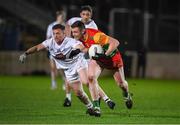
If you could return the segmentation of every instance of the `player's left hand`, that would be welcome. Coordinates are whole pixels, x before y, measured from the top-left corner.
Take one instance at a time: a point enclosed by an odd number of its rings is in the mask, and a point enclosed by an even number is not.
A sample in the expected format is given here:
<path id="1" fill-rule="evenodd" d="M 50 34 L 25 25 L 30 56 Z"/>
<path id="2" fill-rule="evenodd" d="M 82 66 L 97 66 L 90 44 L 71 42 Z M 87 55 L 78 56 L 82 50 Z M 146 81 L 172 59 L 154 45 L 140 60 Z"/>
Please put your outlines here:
<path id="1" fill-rule="evenodd" d="M 27 57 L 27 54 L 25 53 L 21 54 L 19 57 L 19 61 L 22 63 L 24 63 Z"/>
<path id="2" fill-rule="evenodd" d="M 66 58 L 66 56 L 61 53 L 59 54 L 58 54 L 55 56 L 53 57 L 60 60 L 65 60 Z"/>

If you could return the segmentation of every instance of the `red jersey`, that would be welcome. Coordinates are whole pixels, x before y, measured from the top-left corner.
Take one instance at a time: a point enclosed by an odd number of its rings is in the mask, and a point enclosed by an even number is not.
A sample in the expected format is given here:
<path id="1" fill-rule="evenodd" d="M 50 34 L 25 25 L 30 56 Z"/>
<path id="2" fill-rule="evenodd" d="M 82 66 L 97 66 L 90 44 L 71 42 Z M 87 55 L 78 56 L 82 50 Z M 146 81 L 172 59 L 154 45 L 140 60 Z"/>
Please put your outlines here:
<path id="1" fill-rule="evenodd" d="M 98 30 L 94 29 L 87 28 L 85 32 L 86 32 L 85 40 L 81 39 L 80 40 L 86 48 L 90 48 L 92 44 L 100 44 L 103 48 L 107 48 L 104 46 L 108 45 L 109 37 L 110 36 L 108 36 L 102 32 Z M 103 58 L 98 58 L 100 59 L 96 60 L 99 65 L 103 68 L 112 69 L 117 69 L 121 67 L 122 65 L 123 67 L 123 63 L 120 52 L 118 51 L 116 51 L 111 58 L 107 59 Z"/>
<path id="2" fill-rule="evenodd" d="M 109 37 L 110 36 L 108 36 L 102 32 L 98 30 L 94 29 L 87 28 L 85 32 L 86 32 L 87 35 L 86 36 L 85 40 L 80 39 L 80 40 L 86 48 L 88 48 L 93 44 L 100 44 L 103 48 L 104 45 L 108 43 Z"/>

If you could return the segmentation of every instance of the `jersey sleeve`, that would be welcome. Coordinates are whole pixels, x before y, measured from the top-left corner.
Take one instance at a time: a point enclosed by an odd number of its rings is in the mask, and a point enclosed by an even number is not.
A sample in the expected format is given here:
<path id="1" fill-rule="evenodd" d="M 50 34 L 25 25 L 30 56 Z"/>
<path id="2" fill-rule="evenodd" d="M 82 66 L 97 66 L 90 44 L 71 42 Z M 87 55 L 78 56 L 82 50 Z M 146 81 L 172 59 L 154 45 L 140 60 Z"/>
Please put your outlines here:
<path id="1" fill-rule="evenodd" d="M 82 45 L 82 42 L 75 40 L 73 40 L 74 42 L 72 46 L 74 48 L 78 45 Z"/>
<path id="2" fill-rule="evenodd" d="M 108 36 L 102 32 L 97 32 L 94 36 L 93 38 L 95 43 L 95 44 L 99 44 L 103 46 L 108 43 L 109 37 L 110 36 Z"/>
<path id="3" fill-rule="evenodd" d="M 46 40 L 41 43 L 47 48 L 49 48 L 50 44 L 50 41 L 48 40 Z"/>
<path id="4" fill-rule="evenodd" d="M 98 28 L 95 22 L 93 20 L 92 22 L 92 28 L 98 30 Z"/>

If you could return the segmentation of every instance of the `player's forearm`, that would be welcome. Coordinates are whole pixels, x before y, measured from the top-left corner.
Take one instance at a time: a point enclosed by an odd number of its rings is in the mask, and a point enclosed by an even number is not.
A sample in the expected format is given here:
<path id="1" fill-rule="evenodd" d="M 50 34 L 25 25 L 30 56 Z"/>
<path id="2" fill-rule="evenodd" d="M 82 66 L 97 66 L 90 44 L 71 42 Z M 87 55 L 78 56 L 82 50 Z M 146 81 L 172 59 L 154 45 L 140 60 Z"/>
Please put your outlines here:
<path id="1" fill-rule="evenodd" d="M 81 51 L 84 53 L 88 53 L 88 48 L 83 48 Z"/>
<path id="2" fill-rule="evenodd" d="M 42 44 L 37 45 L 30 48 L 22 54 L 19 56 L 19 61 L 22 63 L 24 63 L 27 57 L 27 55 L 37 52 L 45 48 L 46 47 Z"/>
<path id="3" fill-rule="evenodd" d="M 37 46 L 34 46 L 32 47 L 25 51 L 27 52 L 24 52 L 28 55 L 34 53 L 38 51 Z"/>
<path id="4" fill-rule="evenodd" d="M 80 44 L 78 45 L 74 48 L 79 49 L 80 49 L 81 52 L 85 53 L 89 52 L 87 51 L 89 50 L 82 45 Z"/>
<path id="5" fill-rule="evenodd" d="M 111 37 L 109 39 L 109 45 L 108 49 L 105 54 L 106 56 L 107 54 L 107 56 L 111 54 L 113 50 L 114 52 L 115 48 L 116 50 L 119 44 L 119 41 Z"/>
<path id="6" fill-rule="evenodd" d="M 80 47 L 81 52 L 86 53 L 88 52 L 88 48 L 85 48 L 84 45 L 81 49 Z"/>
<path id="7" fill-rule="evenodd" d="M 36 52 L 40 51 L 45 48 L 42 44 L 41 44 L 34 46 L 30 48 L 25 52 L 27 55 L 32 54 Z"/>

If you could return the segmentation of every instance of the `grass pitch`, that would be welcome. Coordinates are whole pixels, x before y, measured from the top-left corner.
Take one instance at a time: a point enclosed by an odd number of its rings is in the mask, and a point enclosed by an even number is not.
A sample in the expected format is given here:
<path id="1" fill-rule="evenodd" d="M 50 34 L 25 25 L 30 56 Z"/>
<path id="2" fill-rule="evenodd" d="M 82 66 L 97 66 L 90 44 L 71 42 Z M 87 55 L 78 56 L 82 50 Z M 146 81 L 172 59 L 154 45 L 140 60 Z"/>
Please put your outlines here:
<path id="1" fill-rule="evenodd" d="M 155 124 L 160 123 L 164 124 L 173 123 L 180 124 L 180 80 L 155 80 L 128 79 L 130 90 L 133 94 L 134 107 L 130 110 L 127 109 L 124 104 L 121 90 L 117 86 L 112 78 L 113 77 L 104 77 L 99 79 L 100 84 L 109 97 L 116 102 L 116 106 L 114 110 L 109 109 L 105 103 L 101 100 L 101 105 L 102 115 L 100 118 L 89 116 L 85 114 L 86 108 L 73 94 L 72 99 L 72 106 L 69 108 L 65 108 L 62 106 L 65 94 L 62 88 L 62 83 L 61 79 L 58 79 L 58 90 L 50 90 L 50 77 L 36 76 L 23 77 L 19 76 L 15 77 L 11 76 L 0 76 L 0 123 L 3 124 L 18 123 L 16 124 L 26 123 L 47 124 L 51 123 L 76 124 L 105 124 L 146 123 L 151 123 Z M 86 87 L 84 87 L 87 93 L 89 94 Z"/>

